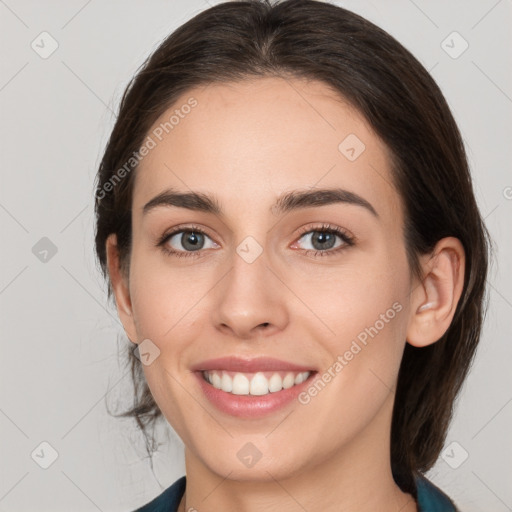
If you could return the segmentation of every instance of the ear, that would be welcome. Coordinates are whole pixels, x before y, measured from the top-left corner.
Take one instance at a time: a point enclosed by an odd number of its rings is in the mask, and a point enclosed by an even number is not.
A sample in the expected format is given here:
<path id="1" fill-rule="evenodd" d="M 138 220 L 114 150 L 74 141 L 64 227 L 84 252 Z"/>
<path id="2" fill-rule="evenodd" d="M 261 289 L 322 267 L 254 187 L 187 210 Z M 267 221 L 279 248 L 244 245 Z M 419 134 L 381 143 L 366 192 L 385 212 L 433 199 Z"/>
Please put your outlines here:
<path id="1" fill-rule="evenodd" d="M 132 306 L 129 289 L 128 277 L 120 266 L 119 252 L 117 245 L 117 237 L 114 233 L 107 238 L 106 245 L 107 264 L 112 288 L 114 294 L 118 314 L 129 340 L 135 343 L 137 339 L 135 323 L 132 311 Z"/>
<path id="2" fill-rule="evenodd" d="M 407 342 L 411 345 L 418 347 L 423 347 L 434 343 L 440 339 L 449 328 L 462 292 L 464 282 L 465 256 L 464 248 L 459 240 L 453 237 L 445 237 L 438 242 L 431 254 L 423 256 L 420 261 L 423 273 L 423 279 L 415 285 L 411 298 L 411 308 L 412 312 L 407 331 Z"/>

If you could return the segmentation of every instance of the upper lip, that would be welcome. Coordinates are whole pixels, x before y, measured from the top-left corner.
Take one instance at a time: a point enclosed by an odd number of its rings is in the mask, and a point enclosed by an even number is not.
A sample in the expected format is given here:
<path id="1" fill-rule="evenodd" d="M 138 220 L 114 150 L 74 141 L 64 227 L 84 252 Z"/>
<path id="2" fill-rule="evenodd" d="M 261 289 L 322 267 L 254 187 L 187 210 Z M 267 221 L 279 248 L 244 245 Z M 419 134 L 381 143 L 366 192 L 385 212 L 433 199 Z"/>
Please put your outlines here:
<path id="1" fill-rule="evenodd" d="M 260 371 L 294 371 L 298 372 L 309 371 L 314 371 L 311 367 L 292 363 L 269 357 L 260 357 L 248 359 L 232 356 L 206 360 L 191 367 L 192 371 L 222 370 L 245 373 L 252 373 Z"/>

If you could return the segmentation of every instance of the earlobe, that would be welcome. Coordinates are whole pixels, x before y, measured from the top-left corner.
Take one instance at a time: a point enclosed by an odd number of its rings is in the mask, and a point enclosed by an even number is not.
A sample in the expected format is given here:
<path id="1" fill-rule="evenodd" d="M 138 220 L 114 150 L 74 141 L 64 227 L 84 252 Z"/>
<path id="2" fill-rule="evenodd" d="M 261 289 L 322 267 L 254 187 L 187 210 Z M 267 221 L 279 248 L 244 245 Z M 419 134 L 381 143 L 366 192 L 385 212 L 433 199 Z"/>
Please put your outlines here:
<path id="1" fill-rule="evenodd" d="M 411 301 L 412 311 L 407 333 L 407 343 L 417 347 L 423 347 L 434 343 L 440 339 L 448 329 L 455 313 L 462 292 L 464 281 L 465 256 L 463 246 L 457 238 L 447 237 L 439 241 L 430 255 L 424 256 L 422 262 L 423 278 L 413 291 Z"/>
<path id="2" fill-rule="evenodd" d="M 120 264 L 119 253 L 117 245 L 117 238 L 115 234 L 111 234 L 107 239 L 106 246 L 107 263 L 112 290 L 114 294 L 118 314 L 129 340 L 136 343 L 136 332 L 129 287 L 128 278 L 124 275 Z"/>

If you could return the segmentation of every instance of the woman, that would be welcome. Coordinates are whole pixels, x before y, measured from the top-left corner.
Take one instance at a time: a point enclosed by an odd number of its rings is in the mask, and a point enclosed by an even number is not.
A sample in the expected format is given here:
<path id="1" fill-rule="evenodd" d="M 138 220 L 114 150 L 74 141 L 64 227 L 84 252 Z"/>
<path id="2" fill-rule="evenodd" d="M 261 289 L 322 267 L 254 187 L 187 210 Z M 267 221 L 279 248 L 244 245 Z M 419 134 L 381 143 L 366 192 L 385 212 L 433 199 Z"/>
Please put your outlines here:
<path id="1" fill-rule="evenodd" d="M 435 463 L 443 446 L 454 400 L 468 371 L 480 336 L 487 260 L 487 235 L 475 200 L 461 136 L 439 88 L 418 61 L 390 35 L 359 16 L 331 4 L 309 0 L 270 1 L 225 2 L 199 14 L 172 33 L 149 58 L 124 92 L 117 119 L 98 171 L 96 198 L 96 252 L 128 338 L 137 403 L 125 414 L 135 417 L 143 431 L 162 414 L 184 442 L 186 474 L 141 510 L 219 510 L 456 511 L 454 502 L 422 475 Z"/>

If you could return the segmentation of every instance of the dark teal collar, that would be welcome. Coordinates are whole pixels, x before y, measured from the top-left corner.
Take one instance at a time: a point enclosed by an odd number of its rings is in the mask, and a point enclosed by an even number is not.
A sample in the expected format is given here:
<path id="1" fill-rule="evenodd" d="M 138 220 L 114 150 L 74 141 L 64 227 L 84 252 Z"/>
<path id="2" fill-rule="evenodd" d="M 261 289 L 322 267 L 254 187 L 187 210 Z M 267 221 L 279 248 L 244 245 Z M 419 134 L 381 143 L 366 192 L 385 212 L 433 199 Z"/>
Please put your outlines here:
<path id="1" fill-rule="evenodd" d="M 434 484 L 421 474 L 418 474 L 415 478 L 417 491 L 418 511 L 421 512 L 457 512 L 457 508 L 450 498 L 440 489 L 434 485 Z"/>
<path id="2" fill-rule="evenodd" d="M 419 474 L 415 479 L 417 491 L 418 507 L 418 512 L 457 512 L 456 507 L 449 497 L 425 477 Z M 186 487 L 186 476 L 182 476 L 153 500 L 134 512 L 176 512 Z"/>

